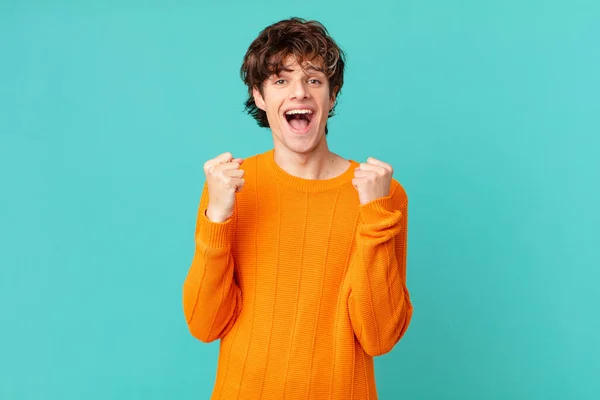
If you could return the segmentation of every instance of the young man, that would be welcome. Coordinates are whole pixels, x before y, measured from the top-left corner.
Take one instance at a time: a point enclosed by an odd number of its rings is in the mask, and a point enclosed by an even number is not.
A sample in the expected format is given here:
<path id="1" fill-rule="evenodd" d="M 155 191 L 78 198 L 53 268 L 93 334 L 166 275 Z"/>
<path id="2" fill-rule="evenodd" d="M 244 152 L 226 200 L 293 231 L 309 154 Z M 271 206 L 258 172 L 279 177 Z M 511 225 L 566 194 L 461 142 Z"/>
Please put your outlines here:
<path id="1" fill-rule="evenodd" d="M 320 23 L 294 18 L 267 27 L 250 46 L 240 71 L 249 91 L 247 110 L 261 126 L 270 127 L 275 148 L 244 160 L 226 152 L 204 164 L 206 180 L 199 207 L 195 236 L 196 249 L 183 289 L 183 308 L 190 332 L 203 343 L 220 339 L 220 353 L 212 399 L 377 399 L 373 357 L 389 352 L 407 330 L 413 310 L 406 284 L 407 197 L 403 188 L 392 176 L 392 166 L 371 157 L 363 163 L 345 159 L 329 150 L 326 138 L 328 117 L 332 116 L 343 82 L 345 56 Z"/>

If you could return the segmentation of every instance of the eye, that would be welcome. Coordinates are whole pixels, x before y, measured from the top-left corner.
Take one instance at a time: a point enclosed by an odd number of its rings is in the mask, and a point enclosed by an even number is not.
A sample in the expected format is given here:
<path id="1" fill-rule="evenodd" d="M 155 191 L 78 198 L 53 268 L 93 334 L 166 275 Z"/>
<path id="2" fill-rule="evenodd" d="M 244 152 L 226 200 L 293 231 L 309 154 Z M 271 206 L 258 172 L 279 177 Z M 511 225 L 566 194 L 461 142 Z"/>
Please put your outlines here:
<path id="1" fill-rule="evenodd" d="M 277 85 L 283 84 L 285 81 L 283 79 L 279 79 L 275 81 L 274 84 Z"/>
<path id="2" fill-rule="evenodd" d="M 312 84 L 319 84 L 321 83 L 320 80 L 316 79 L 311 79 L 308 81 Z"/>

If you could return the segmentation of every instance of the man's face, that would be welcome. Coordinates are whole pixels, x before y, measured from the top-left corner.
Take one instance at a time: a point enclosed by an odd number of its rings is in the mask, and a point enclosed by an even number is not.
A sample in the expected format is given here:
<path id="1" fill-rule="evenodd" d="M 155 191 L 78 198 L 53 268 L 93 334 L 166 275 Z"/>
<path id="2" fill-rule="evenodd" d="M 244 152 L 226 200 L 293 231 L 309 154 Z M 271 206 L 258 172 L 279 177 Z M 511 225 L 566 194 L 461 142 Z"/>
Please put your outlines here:
<path id="1" fill-rule="evenodd" d="M 262 94 L 255 88 L 253 92 L 255 103 L 262 110 L 266 112 L 268 121 L 274 138 L 276 148 L 283 146 L 296 153 L 304 154 L 310 152 L 325 138 L 325 128 L 329 112 L 335 103 L 335 93 L 330 97 L 329 81 L 324 73 L 320 71 L 320 64 L 305 63 L 303 70 L 294 57 L 289 57 L 286 61 L 284 69 L 277 75 L 272 75 L 263 82 Z"/>

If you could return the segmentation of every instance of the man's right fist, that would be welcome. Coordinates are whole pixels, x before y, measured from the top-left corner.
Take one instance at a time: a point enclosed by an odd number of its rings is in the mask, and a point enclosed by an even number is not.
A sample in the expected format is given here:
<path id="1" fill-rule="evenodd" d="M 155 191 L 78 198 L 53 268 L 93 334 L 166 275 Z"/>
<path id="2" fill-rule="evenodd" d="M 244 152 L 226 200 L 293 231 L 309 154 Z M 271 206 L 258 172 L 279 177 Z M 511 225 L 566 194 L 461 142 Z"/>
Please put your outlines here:
<path id="1" fill-rule="evenodd" d="M 235 204 L 235 194 L 242 189 L 245 182 L 243 178 L 244 172 L 240 167 L 243 162 L 242 158 L 234 158 L 230 152 L 226 152 L 213 159 L 207 161 L 204 165 L 204 170 L 208 187 L 209 199 L 206 215 L 212 222 L 224 222 L 232 216 Z"/>

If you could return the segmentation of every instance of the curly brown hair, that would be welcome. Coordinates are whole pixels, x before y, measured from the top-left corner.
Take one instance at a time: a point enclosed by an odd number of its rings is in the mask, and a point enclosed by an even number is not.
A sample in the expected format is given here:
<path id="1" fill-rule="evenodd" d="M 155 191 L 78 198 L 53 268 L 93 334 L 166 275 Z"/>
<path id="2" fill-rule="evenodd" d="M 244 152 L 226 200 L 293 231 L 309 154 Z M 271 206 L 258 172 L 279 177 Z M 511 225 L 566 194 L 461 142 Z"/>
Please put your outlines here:
<path id="1" fill-rule="evenodd" d="M 248 89 L 248 98 L 245 103 L 245 111 L 255 119 L 260 127 L 269 127 L 266 112 L 257 107 L 252 94 L 253 88 L 257 88 L 262 95 L 262 86 L 265 80 L 273 74 L 278 74 L 284 69 L 284 63 L 289 56 L 293 56 L 301 66 L 306 62 L 316 62 L 321 66 L 329 81 L 330 97 L 336 96 L 336 102 L 330 111 L 328 117 L 334 116 L 334 110 L 337 103 L 337 98 L 343 85 L 343 79 L 346 55 L 330 36 L 326 28 L 318 21 L 307 21 L 301 18 L 294 17 L 289 19 L 280 21 L 265 28 L 250 45 L 244 57 L 240 72 L 241 77 Z"/>

